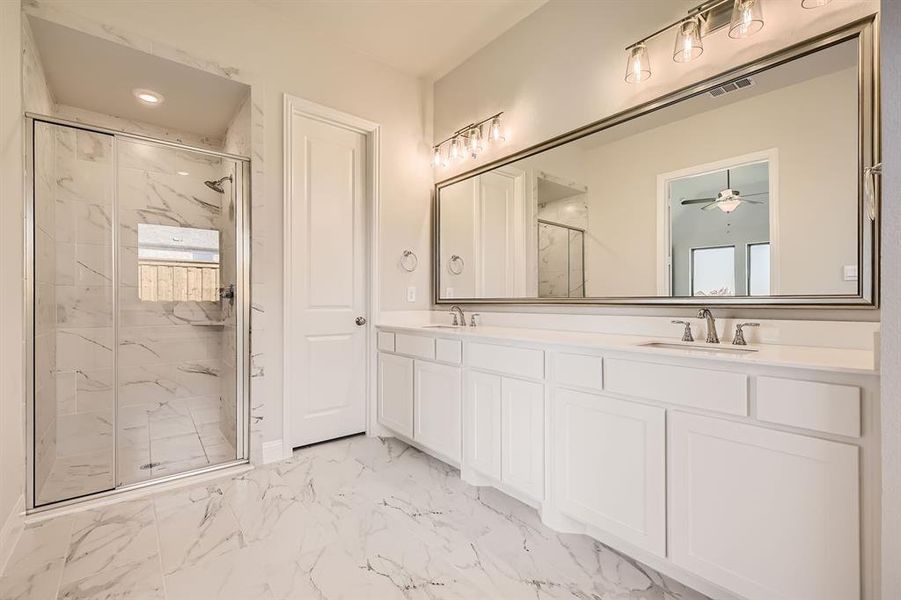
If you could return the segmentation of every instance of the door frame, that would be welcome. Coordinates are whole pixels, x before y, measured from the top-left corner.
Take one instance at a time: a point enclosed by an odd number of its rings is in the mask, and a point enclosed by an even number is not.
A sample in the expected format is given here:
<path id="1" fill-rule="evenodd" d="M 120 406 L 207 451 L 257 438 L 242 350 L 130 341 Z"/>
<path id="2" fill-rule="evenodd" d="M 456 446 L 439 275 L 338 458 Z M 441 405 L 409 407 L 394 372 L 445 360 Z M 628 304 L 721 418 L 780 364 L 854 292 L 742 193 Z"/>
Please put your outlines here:
<path id="1" fill-rule="evenodd" d="M 292 161 L 293 116 L 301 116 L 354 131 L 365 136 L 367 153 L 365 166 L 366 180 L 364 205 L 367 209 L 364 218 L 367 240 L 363 243 L 369 252 L 370 260 L 365 273 L 364 311 L 367 321 L 364 332 L 364 347 L 366 351 L 366 369 L 364 391 L 364 400 L 366 407 L 366 434 L 371 435 L 374 430 L 373 396 L 376 390 L 375 343 L 373 332 L 373 315 L 378 314 L 378 298 L 379 248 L 378 241 L 380 196 L 379 198 L 380 124 L 289 94 L 284 94 L 283 153 L 283 279 L 283 322 L 282 331 L 283 353 L 282 376 L 282 439 L 263 445 L 263 463 L 274 462 L 291 456 L 293 451 L 290 440 L 291 418 L 290 396 L 287 381 L 293 359 L 298 355 L 299 346 L 289 335 L 289 324 L 296 318 L 291 307 L 291 290 L 288 283 L 292 274 L 294 242 L 292 223 L 291 191 L 293 182 Z"/>
<path id="2" fill-rule="evenodd" d="M 731 157 L 669 172 L 658 174 L 656 211 L 657 219 L 656 286 L 658 296 L 669 297 L 672 289 L 671 224 L 671 212 L 668 191 L 670 181 L 748 165 L 763 162 L 768 162 L 768 201 L 771 272 L 770 289 L 771 295 L 777 295 L 781 285 L 780 255 L 779 182 L 779 149 L 774 147 L 746 154 Z"/>

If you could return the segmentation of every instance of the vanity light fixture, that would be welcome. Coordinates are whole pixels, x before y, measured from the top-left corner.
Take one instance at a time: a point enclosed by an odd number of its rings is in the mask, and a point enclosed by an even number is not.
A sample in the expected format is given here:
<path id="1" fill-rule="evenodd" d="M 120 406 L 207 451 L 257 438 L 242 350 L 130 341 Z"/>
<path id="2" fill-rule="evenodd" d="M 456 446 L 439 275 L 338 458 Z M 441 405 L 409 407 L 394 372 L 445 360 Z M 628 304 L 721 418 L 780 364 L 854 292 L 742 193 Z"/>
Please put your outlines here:
<path id="1" fill-rule="evenodd" d="M 764 27 L 764 22 L 760 0 L 734 0 L 729 32 L 729 37 L 737 39 L 750 37 L 760 31 Z"/>
<path id="2" fill-rule="evenodd" d="M 698 17 L 694 16 L 687 19 L 680 23 L 677 31 L 673 57 L 675 62 L 689 62 L 700 56 L 703 52 L 703 44 L 700 33 L 700 23 Z"/>
<path id="3" fill-rule="evenodd" d="M 157 106 L 166 100 L 163 95 L 152 90 L 146 89 L 138 88 L 133 90 L 133 95 L 142 103 L 149 106 Z"/>
<path id="4" fill-rule="evenodd" d="M 629 83 L 637 83 L 648 79 L 651 75 L 650 65 L 648 55 L 646 44 L 642 41 L 631 47 L 627 60 L 625 76 L 625 81 Z"/>
<path id="5" fill-rule="evenodd" d="M 506 141 L 501 120 L 502 113 L 497 113 L 479 121 L 468 125 L 456 131 L 450 136 L 433 147 L 432 166 L 446 168 L 451 163 L 464 160 L 468 157 L 475 159 L 485 150 L 485 140 L 492 144 L 498 144 Z M 487 125 L 487 134 L 484 132 Z"/>
<path id="6" fill-rule="evenodd" d="M 688 15 L 625 47 L 627 58 L 625 81 L 629 83 L 639 83 L 651 77 L 651 70 L 647 45 L 650 40 L 674 28 L 676 32 L 673 54 L 673 62 L 682 63 L 689 62 L 701 56 L 704 50 L 703 38 L 720 29 L 728 27 L 728 37 L 737 39 L 750 37 L 760 31 L 764 25 L 762 4 L 765 0 L 707 0 L 688 11 Z M 816 8 L 828 4 L 832 0 L 801 0 L 803 8 Z"/>

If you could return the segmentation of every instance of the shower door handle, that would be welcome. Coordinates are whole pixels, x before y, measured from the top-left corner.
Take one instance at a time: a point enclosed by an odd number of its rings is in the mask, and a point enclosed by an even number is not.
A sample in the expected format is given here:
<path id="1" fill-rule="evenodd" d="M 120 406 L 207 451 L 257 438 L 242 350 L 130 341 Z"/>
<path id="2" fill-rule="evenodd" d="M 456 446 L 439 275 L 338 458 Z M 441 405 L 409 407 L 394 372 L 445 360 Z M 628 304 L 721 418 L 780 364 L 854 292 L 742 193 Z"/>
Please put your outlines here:
<path id="1" fill-rule="evenodd" d="M 233 304 L 235 296 L 235 288 L 234 284 L 230 284 L 219 288 L 219 293 L 220 299 L 229 299 Z"/>

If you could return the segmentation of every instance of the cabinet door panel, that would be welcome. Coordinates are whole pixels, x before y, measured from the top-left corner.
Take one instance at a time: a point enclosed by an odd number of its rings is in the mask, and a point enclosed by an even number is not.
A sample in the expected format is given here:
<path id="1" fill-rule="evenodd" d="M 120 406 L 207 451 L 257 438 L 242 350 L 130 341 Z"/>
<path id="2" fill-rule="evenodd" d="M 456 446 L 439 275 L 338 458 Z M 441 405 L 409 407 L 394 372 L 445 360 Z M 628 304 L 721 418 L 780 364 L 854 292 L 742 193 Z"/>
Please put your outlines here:
<path id="1" fill-rule="evenodd" d="M 535 499 L 543 499 L 544 455 L 544 388 L 543 384 L 502 377 L 501 433 L 502 445 L 502 481 Z"/>
<path id="2" fill-rule="evenodd" d="M 568 390 L 554 390 L 554 482 L 557 501 L 562 512 L 657 554 L 665 556 L 665 410 L 661 408 Z"/>
<path id="3" fill-rule="evenodd" d="M 844 600 L 860 598 L 858 447 L 764 428 L 693 415 L 677 413 L 670 415 L 670 555 L 676 563 L 751 600 Z"/>
<path id="4" fill-rule="evenodd" d="M 442 454 L 448 458 L 459 462 L 461 453 L 461 410 L 462 394 L 461 369 L 455 367 L 420 361 L 415 361 L 414 424 L 413 438 L 427 448 Z"/>
<path id="5" fill-rule="evenodd" d="M 378 413 L 380 423 L 400 434 L 411 438 L 413 434 L 413 359 L 382 353 L 378 354 Z"/>
<path id="6" fill-rule="evenodd" d="M 466 393 L 464 413 L 464 465 L 499 480 L 501 476 L 501 377 L 478 372 L 468 372 L 466 378 Z"/>

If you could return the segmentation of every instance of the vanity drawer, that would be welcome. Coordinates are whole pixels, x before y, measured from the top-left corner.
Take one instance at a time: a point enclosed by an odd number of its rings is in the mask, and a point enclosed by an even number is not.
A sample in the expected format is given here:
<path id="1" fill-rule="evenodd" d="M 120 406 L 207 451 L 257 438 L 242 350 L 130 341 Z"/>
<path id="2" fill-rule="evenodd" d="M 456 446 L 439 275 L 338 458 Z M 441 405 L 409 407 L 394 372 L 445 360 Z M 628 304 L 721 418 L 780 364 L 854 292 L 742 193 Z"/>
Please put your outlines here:
<path id="1" fill-rule="evenodd" d="M 762 376 L 757 378 L 756 398 L 757 416 L 759 420 L 852 437 L 860 437 L 860 387 L 853 386 L 780 378 Z"/>
<path id="2" fill-rule="evenodd" d="M 458 340 L 443 339 L 439 338 L 436 341 L 436 360 L 456 364 L 462 363 L 462 342 Z"/>
<path id="3" fill-rule="evenodd" d="M 380 330 L 377 334 L 377 347 L 379 351 L 394 352 L 395 350 L 395 334 L 390 332 L 382 332 Z"/>
<path id="4" fill-rule="evenodd" d="M 397 353 L 431 360 L 435 360 L 435 342 L 434 338 L 416 335 L 412 335 L 397 333 L 395 337 L 395 350 Z"/>
<path id="5" fill-rule="evenodd" d="M 745 374 L 610 358 L 604 361 L 604 383 L 607 391 L 630 396 L 743 416 L 748 416 L 748 382 Z"/>
<path id="6" fill-rule="evenodd" d="M 554 353 L 553 358 L 553 373 L 554 381 L 558 384 L 574 386 L 599 390 L 603 390 L 603 358 L 598 356 L 564 353 Z"/>
<path id="7" fill-rule="evenodd" d="M 542 350 L 504 346 L 474 342 L 467 346 L 466 362 L 467 366 L 535 379 L 544 379 L 544 354 Z"/>

